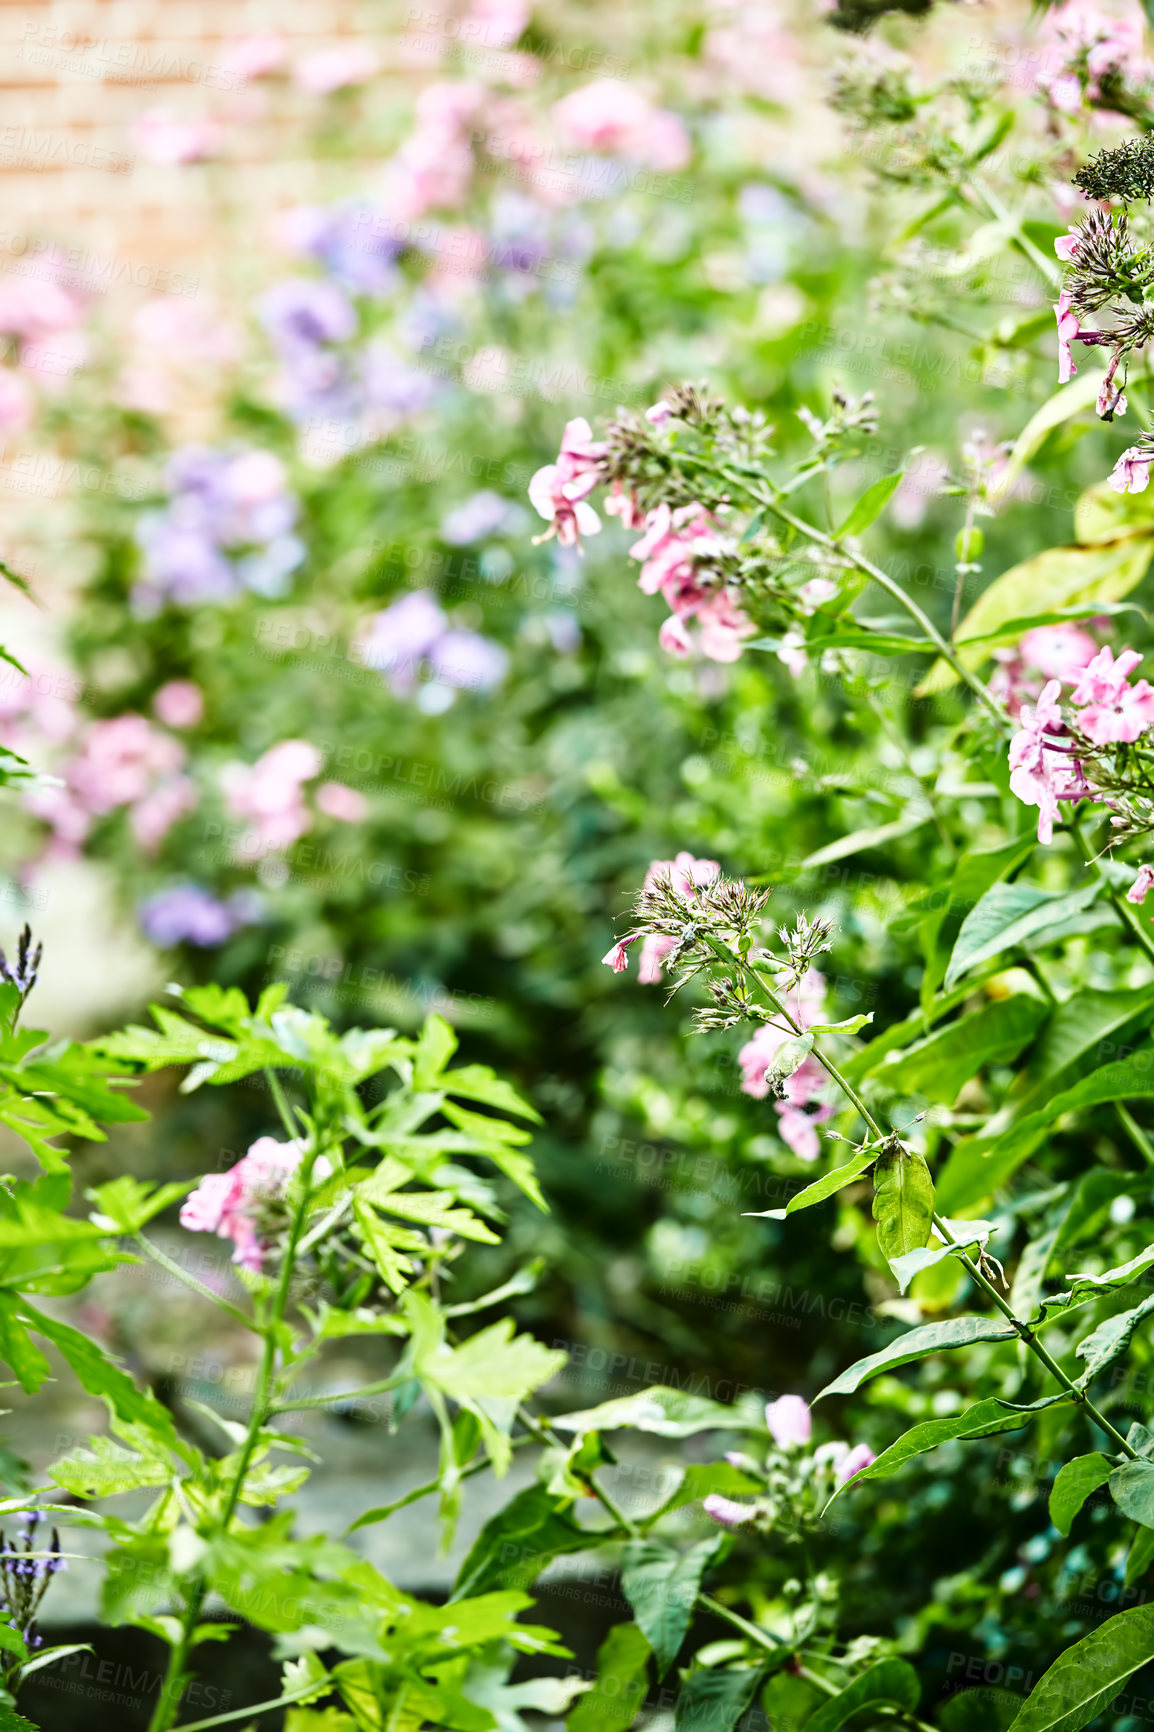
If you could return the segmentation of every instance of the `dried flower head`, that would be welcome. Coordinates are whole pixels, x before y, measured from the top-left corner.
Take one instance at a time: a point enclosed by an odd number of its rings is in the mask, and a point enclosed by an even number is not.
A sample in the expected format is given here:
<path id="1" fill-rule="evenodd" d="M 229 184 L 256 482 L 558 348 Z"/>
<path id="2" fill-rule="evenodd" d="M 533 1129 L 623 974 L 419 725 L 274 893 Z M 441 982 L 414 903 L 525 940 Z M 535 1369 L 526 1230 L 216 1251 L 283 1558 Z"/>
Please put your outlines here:
<path id="1" fill-rule="evenodd" d="M 1103 201 L 1116 198 L 1126 202 L 1154 197 L 1154 135 L 1148 133 L 1125 140 L 1115 149 L 1102 151 L 1082 166 L 1072 179 L 1089 200 Z"/>

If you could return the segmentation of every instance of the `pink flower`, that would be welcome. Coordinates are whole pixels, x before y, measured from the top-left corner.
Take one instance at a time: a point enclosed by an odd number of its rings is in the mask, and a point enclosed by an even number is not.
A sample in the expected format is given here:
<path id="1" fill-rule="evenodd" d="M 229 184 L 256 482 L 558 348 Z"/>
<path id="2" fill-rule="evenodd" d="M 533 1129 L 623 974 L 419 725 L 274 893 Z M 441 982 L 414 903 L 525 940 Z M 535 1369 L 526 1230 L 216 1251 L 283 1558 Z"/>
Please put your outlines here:
<path id="1" fill-rule="evenodd" d="M 1058 336 L 1059 383 L 1066 383 L 1078 371 L 1071 354 L 1070 343 L 1078 337 L 1081 328 L 1077 315 L 1073 310 L 1068 292 L 1062 289 L 1055 307 Z"/>
<path id="2" fill-rule="evenodd" d="M 704 1497 L 702 1506 L 706 1515 L 716 1523 L 728 1529 L 736 1529 L 746 1524 L 753 1519 L 757 1512 L 754 1506 L 737 1502 L 720 1494 L 712 1493 Z"/>
<path id="3" fill-rule="evenodd" d="M 227 67 L 240 79 L 247 82 L 267 76 L 278 69 L 284 62 L 288 47 L 283 36 L 271 33 L 259 33 L 242 38 L 232 44 L 228 54 Z"/>
<path id="4" fill-rule="evenodd" d="M 1049 679 L 1057 679 L 1069 684 L 1097 653 L 1098 645 L 1086 631 L 1071 623 L 1034 628 L 1023 635 L 1019 647 L 1023 661 Z"/>
<path id="5" fill-rule="evenodd" d="M 652 889 L 659 877 L 669 877 L 676 892 L 687 900 L 691 899 L 694 888 L 712 883 L 720 876 L 720 864 L 716 861 L 695 858 L 687 849 L 678 852 L 673 861 L 652 861 L 648 870 L 644 886 L 646 890 Z"/>
<path id="6" fill-rule="evenodd" d="M 26 432 L 32 424 L 35 414 L 35 404 L 33 394 L 25 380 L 8 368 L 0 367 L 0 435 Z"/>
<path id="7" fill-rule="evenodd" d="M 318 787 L 315 798 L 318 809 L 327 816 L 339 821 L 351 823 L 361 822 L 368 813 L 368 803 L 363 794 L 337 781 L 327 781 Z"/>
<path id="8" fill-rule="evenodd" d="M 135 837 L 147 854 L 153 854 L 174 823 L 196 806 L 196 791 L 188 776 L 178 775 L 163 782 L 131 809 L 130 822 Z"/>
<path id="9" fill-rule="evenodd" d="M 615 480 L 612 484 L 609 498 L 605 501 L 605 509 L 608 515 L 620 517 L 625 528 L 632 530 L 644 527 L 645 515 L 640 509 L 634 496 L 626 491 L 619 480 Z"/>
<path id="10" fill-rule="evenodd" d="M 1071 225 L 1069 234 L 1057 237 L 1054 242 L 1054 249 L 1058 258 L 1064 262 L 1071 262 L 1076 258 L 1082 238 L 1080 232 Z"/>
<path id="11" fill-rule="evenodd" d="M 579 148 L 634 158 L 661 172 L 672 173 L 684 167 L 691 157 L 691 144 L 684 124 L 676 114 L 658 109 L 636 87 L 614 79 L 599 79 L 570 93 L 553 106 L 552 116 L 568 140 Z"/>
<path id="12" fill-rule="evenodd" d="M 1064 725 L 1058 703 L 1061 688 L 1058 680 L 1051 680 L 1044 688 L 1036 706 L 1022 705 L 1020 717 L 1023 726 L 1012 738 L 1009 745 L 1010 787 L 1022 803 L 1039 807 L 1038 840 L 1046 845 L 1052 841 L 1054 820 L 1059 816 L 1058 799 L 1080 799 L 1088 790 L 1079 766 L 1067 753 L 1048 744 L 1046 736 L 1064 733 Z"/>
<path id="13" fill-rule="evenodd" d="M 204 160 L 217 154 L 222 136 L 220 125 L 210 118 L 183 120 L 164 107 L 153 107 L 143 111 L 132 127 L 132 138 L 143 155 L 153 162 L 165 166 L 184 165 Z"/>
<path id="14" fill-rule="evenodd" d="M 863 1442 L 852 1447 L 835 1469 L 835 1481 L 840 1488 L 850 1479 L 870 1466 L 876 1459 L 874 1452 Z"/>
<path id="15" fill-rule="evenodd" d="M 203 719 L 204 703 L 202 691 L 194 682 L 187 680 L 173 680 L 160 687 L 154 695 L 153 708 L 159 719 L 168 726 L 174 728 L 184 728 L 195 727 Z"/>
<path id="16" fill-rule="evenodd" d="M 180 1212 L 180 1222 L 188 1231 L 213 1232 L 219 1237 L 233 1240 L 235 1247 L 233 1262 L 253 1272 L 259 1272 L 268 1244 L 260 1232 L 272 1207 L 283 1200 L 303 1158 L 302 1142 L 281 1143 L 267 1135 L 253 1143 L 245 1156 L 228 1173 L 207 1175 L 185 1201 Z M 314 1166 L 314 1177 L 323 1178 L 332 1168 L 322 1158 Z"/>
<path id="17" fill-rule="evenodd" d="M 1143 678 L 1134 687 L 1126 686 L 1115 700 L 1088 704 L 1078 716 L 1078 725 L 1082 733 L 1097 745 L 1104 745 L 1117 742 L 1133 742 L 1154 723 L 1154 688 Z"/>
<path id="18" fill-rule="evenodd" d="M 523 33 L 529 21 L 531 10 L 530 0 L 471 0 L 469 18 L 481 25 L 483 30 L 482 40 L 485 46 L 503 49 L 511 47 Z M 476 41 L 476 33 L 461 32 L 465 41 Z"/>
<path id="19" fill-rule="evenodd" d="M 94 815 L 103 815 L 118 807 L 142 801 L 151 792 L 155 781 L 182 768 L 186 756 L 183 744 L 154 728 L 147 719 L 131 712 L 116 718 L 91 723 L 80 752 L 66 768 L 64 777 L 81 806 Z"/>
<path id="20" fill-rule="evenodd" d="M 663 427 L 672 415 L 672 409 L 669 403 L 662 399 L 645 411 L 645 419 L 656 427 Z"/>
<path id="21" fill-rule="evenodd" d="M 678 615 L 672 614 L 663 622 L 658 634 L 658 642 L 662 649 L 680 659 L 686 659 L 692 652 L 692 639 L 683 621 Z"/>
<path id="22" fill-rule="evenodd" d="M 1105 645 L 1084 668 L 1071 694 L 1071 701 L 1076 705 L 1117 703 L 1127 689 L 1130 673 L 1139 666 L 1142 659 L 1140 652 L 1125 648 L 1115 660 L 1111 648 Z"/>
<path id="23" fill-rule="evenodd" d="M 311 827 L 312 818 L 303 803 L 302 784 L 316 776 L 322 767 L 322 757 L 315 747 L 302 740 L 287 740 L 270 749 L 252 766 L 234 762 L 225 766 L 220 778 L 230 813 L 252 821 L 252 828 L 235 846 L 240 858 L 287 848 Z"/>
<path id="24" fill-rule="evenodd" d="M 1143 865 L 1139 867 L 1136 879 L 1127 893 L 1127 901 L 1133 904 L 1142 904 L 1154 883 L 1154 867 Z"/>
<path id="25" fill-rule="evenodd" d="M 636 942 L 636 938 L 627 938 L 616 943 L 612 948 L 602 959 L 602 964 L 611 967 L 614 973 L 621 973 L 626 971 L 628 966 L 628 949 L 631 944 Z"/>
<path id="26" fill-rule="evenodd" d="M 550 522 L 550 528 L 539 540 L 548 540 L 555 534 L 561 545 L 580 545 L 580 533 L 597 533 L 601 527 L 597 513 L 584 501 L 602 479 L 606 445 L 593 441 L 589 423 L 579 416 L 566 425 L 557 462 L 539 469 L 530 480 L 528 491 L 531 502 L 540 515 Z"/>
<path id="27" fill-rule="evenodd" d="M 645 935 L 639 961 L 638 977 L 641 984 L 658 984 L 663 977 L 662 965 L 664 960 L 676 947 L 676 940 L 670 936 L 653 933 Z"/>
<path id="28" fill-rule="evenodd" d="M 774 1440 L 781 1450 L 805 1446 L 810 1442 L 812 1433 L 812 1421 L 809 1406 L 801 1397 L 793 1394 L 786 1394 L 765 1407 L 766 1424 Z"/>
<path id="29" fill-rule="evenodd" d="M 1145 491 L 1149 482 L 1149 467 L 1154 458 L 1154 452 L 1144 452 L 1138 447 L 1129 447 L 1119 458 L 1109 478 L 1109 484 L 1115 491 L 1136 493 Z"/>
<path id="30" fill-rule="evenodd" d="M 1112 421 L 1114 417 L 1125 413 L 1127 408 L 1127 399 L 1121 386 L 1116 386 L 1108 374 L 1099 389 L 1096 404 L 1096 412 L 1101 419 Z"/>
<path id="31" fill-rule="evenodd" d="M 379 61 L 377 55 L 364 44 L 348 43 L 306 56 L 298 62 L 293 71 L 293 81 L 298 88 L 314 95 L 328 95 L 340 89 L 366 83 L 378 71 Z"/>
<path id="32" fill-rule="evenodd" d="M 717 662 L 733 662 L 741 655 L 744 640 L 755 633 L 757 628 L 733 602 L 725 589 L 717 589 L 697 610 L 696 617 L 701 629 L 701 648 L 704 655 Z"/>

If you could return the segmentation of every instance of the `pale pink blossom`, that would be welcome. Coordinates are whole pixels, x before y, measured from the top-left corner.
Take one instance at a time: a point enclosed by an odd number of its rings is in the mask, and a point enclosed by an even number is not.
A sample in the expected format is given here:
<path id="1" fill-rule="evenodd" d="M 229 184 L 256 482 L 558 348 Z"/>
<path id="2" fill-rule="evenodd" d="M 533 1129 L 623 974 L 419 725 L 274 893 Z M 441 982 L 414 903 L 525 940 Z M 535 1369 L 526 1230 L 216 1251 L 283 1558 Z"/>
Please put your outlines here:
<path id="1" fill-rule="evenodd" d="M 1058 345 L 1059 383 L 1066 383 L 1078 370 L 1073 361 L 1070 345 L 1079 335 L 1081 328 L 1077 315 L 1073 310 L 1068 292 L 1062 289 L 1054 309 L 1057 323 Z"/>
<path id="2" fill-rule="evenodd" d="M 35 414 L 35 399 L 29 386 L 23 378 L 8 368 L 0 367 L 0 436 L 25 432 L 32 424 Z"/>
<path id="3" fill-rule="evenodd" d="M 1096 404 L 1096 412 L 1100 418 L 1109 421 L 1117 415 L 1125 414 L 1127 407 L 1127 399 L 1121 386 L 1115 384 L 1108 374 L 1099 389 Z"/>
<path id="4" fill-rule="evenodd" d="M 835 1469 L 835 1483 L 840 1487 L 847 1483 L 850 1479 L 873 1464 L 876 1459 L 874 1452 L 863 1442 L 852 1447 Z"/>
<path id="5" fill-rule="evenodd" d="M 1061 688 L 1058 680 L 1051 680 L 1044 688 L 1035 706 L 1022 705 L 1020 719 L 1023 727 L 1011 738 L 1009 749 L 1010 789 L 1023 803 L 1039 807 L 1038 841 L 1047 845 L 1052 841 L 1054 821 L 1059 817 L 1058 801 L 1082 798 L 1088 790 L 1080 768 L 1068 753 L 1054 747 L 1047 738 L 1063 733 L 1064 727 L 1058 703 Z"/>
<path id="6" fill-rule="evenodd" d="M 251 829 L 237 841 L 236 851 L 241 858 L 287 848 L 311 827 L 312 819 L 303 801 L 302 785 L 320 772 L 323 758 L 314 746 L 302 740 L 286 740 L 271 748 L 252 766 L 236 762 L 224 766 L 220 779 L 230 813 L 251 822 Z"/>
<path id="7" fill-rule="evenodd" d="M 1097 654 L 1098 645 L 1089 634 L 1074 623 L 1060 623 L 1050 626 L 1037 627 L 1025 633 L 1020 642 L 1019 649 L 1023 660 L 1048 678 L 1070 683 Z"/>
<path id="8" fill-rule="evenodd" d="M 1137 493 L 1145 491 L 1148 485 L 1150 464 L 1154 459 L 1154 452 L 1144 451 L 1137 447 L 1130 447 L 1119 457 L 1109 478 L 1109 483 L 1113 490 L 1120 493 L 1126 492 Z"/>
<path id="9" fill-rule="evenodd" d="M 222 130 L 218 122 L 208 117 L 182 119 L 163 107 L 152 107 L 140 114 L 132 127 L 132 139 L 143 155 L 156 164 L 168 166 L 186 165 L 207 159 L 217 154 L 222 138 Z"/>
<path id="10" fill-rule="evenodd" d="M 181 1223 L 187 1230 L 213 1233 L 234 1242 L 233 1262 L 252 1272 L 259 1272 L 270 1245 L 263 1231 L 269 1215 L 283 1201 L 303 1159 L 304 1145 L 298 1141 L 282 1143 L 267 1135 L 254 1142 L 242 1160 L 226 1173 L 207 1175 L 185 1201 L 180 1212 Z M 314 1164 L 313 1177 L 319 1180 L 331 1174 L 331 1165 L 323 1157 Z"/>
<path id="11" fill-rule="evenodd" d="M 1140 665 L 1142 658 L 1140 652 L 1124 648 L 1115 660 L 1110 646 L 1105 646 L 1085 665 L 1071 695 L 1071 700 L 1075 705 L 1108 704 L 1118 702 L 1127 688 L 1130 674 Z"/>
<path id="12" fill-rule="evenodd" d="M 754 1506 L 740 1503 L 721 1494 L 711 1493 L 704 1498 L 702 1506 L 705 1514 L 719 1525 L 728 1529 L 736 1529 L 750 1522 L 757 1513 Z"/>
<path id="13" fill-rule="evenodd" d="M 1146 864 L 1139 867 L 1135 881 L 1128 891 L 1126 897 L 1127 901 L 1133 904 L 1142 904 L 1154 883 L 1154 867 Z"/>
<path id="14" fill-rule="evenodd" d="M 227 66 L 237 77 L 246 82 L 266 77 L 283 66 L 287 53 L 287 43 L 283 36 L 269 32 L 246 36 L 231 44 L 227 57 Z"/>
<path id="15" fill-rule="evenodd" d="M 670 404 L 663 398 L 646 410 L 644 418 L 653 425 L 657 427 L 663 427 L 671 417 L 673 412 Z"/>
<path id="16" fill-rule="evenodd" d="M 602 959 L 603 965 L 611 967 L 614 973 L 622 973 L 626 971 L 628 966 L 628 947 L 637 940 L 634 936 L 617 942 Z"/>
<path id="17" fill-rule="evenodd" d="M 368 803 L 364 795 L 357 790 L 337 781 L 326 781 L 319 786 L 315 796 L 317 808 L 327 816 L 342 822 L 360 823 L 368 813 Z"/>
<path id="18" fill-rule="evenodd" d="M 681 850 L 672 861 L 658 860 L 651 862 L 644 884 L 645 890 L 653 890 L 659 878 L 668 878 L 678 894 L 687 900 L 691 899 L 696 888 L 707 886 L 720 876 L 720 866 L 717 861 L 695 858 L 688 850 Z"/>
<path id="19" fill-rule="evenodd" d="M 167 682 L 157 690 L 153 698 L 153 709 L 160 720 L 168 727 L 181 729 L 197 726 L 204 717 L 204 699 L 200 687 L 190 680 L 178 679 Z"/>
<path id="20" fill-rule="evenodd" d="M 1081 242 L 1081 233 L 1071 225 L 1070 232 L 1055 239 L 1054 248 L 1057 257 L 1064 262 L 1071 262 L 1076 258 Z"/>
<path id="21" fill-rule="evenodd" d="M 183 744 L 157 729 L 145 718 L 131 712 L 115 718 L 91 723 L 79 752 L 64 769 L 66 784 L 82 807 L 91 814 L 104 815 L 118 807 L 138 803 L 149 795 L 157 781 L 182 769 L 186 754 Z"/>
<path id="22" fill-rule="evenodd" d="M 364 84 L 376 74 L 379 66 L 378 56 L 366 45 L 358 43 L 346 43 L 305 56 L 293 68 L 293 81 L 298 88 L 314 95 L 327 95 L 341 89 Z"/>
<path id="23" fill-rule="evenodd" d="M 663 976 L 663 961 L 676 947 L 676 939 L 667 935 L 650 933 L 645 936 L 639 958 L 638 976 L 640 984 L 658 984 Z"/>
<path id="24" fill-rule="evenodd" d="M 462 30 L 462 37 L 467 43 L 479 40 L 489 47 L 507 49 L 517 41 L 527 27 L 531 13 L 530 0 L 471 0 L 468 16 L 480 29 L 479 39 L 477 31 Z"/>
<path id="25" fill-rule="evenodd" d="M 609 498 L 605 502 L 605 510 L 608 515 L 620 517 L 624 528 L 632 530 L 644 528 L 645 514 L 640 508 L 634 495 L 626 491 L 619 480 L 614 480 L 611 486 Z"/>
<path id="26" fill-rule="evenodd" d="M 640 90 L 621 81 L 602 78 L 569 93 L 552 107 L 553 118 L 568 141 L 579 148 L 635 159 L 661 172 L 674 173 L 687 165 L 693 150 L 683 121 L 670 111 L 657 109 Z"/>
<path id="27" fill-rule="evenodd" d="M 540 468 L 531 478 L 528 490 L 531 503 L 541 516 L 550 522 L 550 528 L 538 541 L 556 536 L 561 545 L 580 545 L 580 534 L 596 533 L 602 528 L 597 514 L 587 502 L 587 497 L 603 478 L 603 462 L 607 446 L 593 440 L 588 421 L 579 416 L 566 425 L 557 462 Z"/>
<path id="28" fill-rule="evenodd" d="M 765 1412 L 766 1425 L 775 1442 L 780 1449 L 801 1448 L 810 1443 L 812 1432 L 812 1420 L 809 1406 L 801 1397 L 794 1394 L 785 1394 L 772 1403 L 766 1405 Z"/>
<path id="29" fill-rule="evenodd" d="M 131 808 L 130 823 L 134 835 L 146 853 L 153 855 L 164 837 L 176 822 L 196 806 L 196 794 L 194 785 L 186 775 L 178 775 L 162 782 Z"/>

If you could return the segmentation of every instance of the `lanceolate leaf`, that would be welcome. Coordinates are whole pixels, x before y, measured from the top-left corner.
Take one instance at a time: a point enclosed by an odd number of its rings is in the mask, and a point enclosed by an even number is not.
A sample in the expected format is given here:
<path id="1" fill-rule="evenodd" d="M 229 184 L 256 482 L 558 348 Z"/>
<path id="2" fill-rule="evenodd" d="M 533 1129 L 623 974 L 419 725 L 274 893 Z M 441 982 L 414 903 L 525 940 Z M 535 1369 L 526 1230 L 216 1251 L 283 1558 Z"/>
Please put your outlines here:
<path id="1" fill-rule="evenodd" d="M 928 1167 L 921 1152 L 896 1144 L 883 1150 L 878 1158 L 875 1170 L 873 1213 L 877 1225 L 878 1243 L 888 1260 L 922 1248 L 929 1240 L 934 1203 L 934 1190 Z"/>
<path id="2" fill-rule="evenodd" d="M 964 1316 L 928 1324 L 912 1329 L 882 1350 L 857 1362 L 821 1391 L 816 1399 L 830 1395 L 851 1393 L 872 1377 L 941 1350 L 951 1350 L 981 1342 L 1016 1338 L 1017 1332 L 1000 1319 L 971 1316 Z"/>
<path id="3" fill-rule="evenodd" d="M 873 1073 L 890 1089 L 948 1104 L 954 1101 L 963 1085 L 986 1065 L 1011 1062 L 1034 1037 L 1049 1014 L 1049 1006 L 1041 999 L 1021 993 L 1009 999 L 994 1002 L 939 1029 L 917 1044 L 890 1058 Z"/>
<path id="4" fill-rule="evenodd" d="M 752 1700 L 755 1691 L 764 1674 L 764 1668 L 705 1669 L 692 1672 L 682 1687 L 675 1711 L 674 1732 L 732 1732 Z"/>
<path id="5" fill-rule="evenodd" d="M 718 1533 L 681 1553 L 653 1540 L 634 1541 L 625 1549 L 621 1580 L 623 1592 L 654 1653 L 660 1678 L 674 1662 L 685 1638 L 704 1572 L 722 1541 Z"/>
<path id="6" fill-rule="evenodd" d="M 1154 1605 L 1142 1605 L 1116 1614 L 1080 1641 L 1067 1648 L 1041 1678 L 1014 1720 L 1009 1732 L 1078 1732 L 1104 1710 L 1128 1678 L 1154 1655 Z"/>
<path id="7" fill-rule="evenodd" d="M 1058 1394 L 1046 1397 L 1027 1408 L 1014 1408 L 996 1398 L 988 1398 L 955 1415 L 921 1422 L 905 1433 L 842 1487 L 841 1492 L 863 1480 L 890 1477 L 916 1456 L 928 1452 L 953 1439 L 974 1440 L 1002 1433 L 1020 1430 L 1030 1423 L 1036 1412 L 1072 1398 Z"/>
<path id="8" fill-rule="evenodd" d="M 1100 882 L 1095 881 L 1076 890 L 1067 892 L 1047 892 L 1033 885 L 1020 883 L 996 884 L 985 894 L 963 922 L 945 976 L 946 988 L 950 987 L 977 964 L 1037 937 L 1089 906 L 1101 889 Z"/>
<path id="9" fill-rule="evenodd" d="M 911 1713 L 917 1708 L 921 1693 L 918 1675 L 909 1663 L 899 1658 L 894 1657 L 884 1659 L 871 1666 L 836 1696 L 821 1704 L 804 1722 L 804 1732 L 836 1732 L 853 1715 L 866 1708 L 888 1704 Z"/>
<path id="10" fill-rule="evenodd" d="M 1109 1479 L 1114 1465 L 1101 1453 L 1091 1453 L 1066 1462 L 1056 1476 L 1049 1498 L 1049 1510 L 1051 1521 L 1062 1535 L 1068 1536 L 1073 1521 L 1089 1496 Z"/>
<path id="11" fill-rule="evenodd" d="M 899 472 L 884 477 L 873 483 L 859 498 L 837 532 L 838 537 L 860 534 L 875 521 L 902 482 L 903 474 Z"/>
<path id="12" fill-rule="evenodd" d="M 633 1723 L 646 1691 L 649 1644 L 636 1624 L 625 1623 L 612 1628 L 597 1653 L 598 1675 L 593 1690 L 583 1697 L 569 1714 L 566 1724 L 567 1732 L 623 1732 Z"/>
<path id="13" fill-rule="evenodd" d="M 593 1409 L 557 1416 L 551 1423 L 556 1431 L 610 1431 L 616 1429 L 636 1429 L 667 1437 L 682 1438 L 707 1430 L 736 1429 L 763 1430 L 764 1420 L 760 1412 L 730 1407 L 694 1394 L 659 1385 L 632 1395 L 611 1400 Z"/>
<path id="14" fill-rule="evenodd" d="M 878 1150 L 874 1148 L 855 1154 L 848 1163 L 834 1169 L 790 1199 L 785 1208 L 751 1213 L 754 1218 L 784 1219 L 788 1216 L 823 1201 L 860 1177 L 878 1159 Z"/>

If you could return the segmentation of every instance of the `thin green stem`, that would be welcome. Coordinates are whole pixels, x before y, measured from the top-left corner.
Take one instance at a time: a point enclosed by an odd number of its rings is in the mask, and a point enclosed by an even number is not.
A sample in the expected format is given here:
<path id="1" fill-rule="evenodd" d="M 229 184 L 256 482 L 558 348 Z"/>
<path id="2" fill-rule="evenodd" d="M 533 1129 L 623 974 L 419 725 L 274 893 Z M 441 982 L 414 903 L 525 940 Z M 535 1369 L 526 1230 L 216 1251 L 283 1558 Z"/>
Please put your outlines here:
<path id="1" fill-rule="evenodd" d="M 1104 883 L 1107 895 L 1122 924 L 1130 929 L 1150 958 L 1154 961 L 1154 937 L 1146 930 L 1133 906 L 1122 897 L 1097 858 L 1089 858 L 1089 850 L 1077 816 L 1070 816 L 1069 830 L 1086 858 L 1085 863 L 1090 866 Z"/>
<path id="2" fill-rule="evenodd" d="M 614 1522 L 632 1536 L 637 1538 L 639 1531 L 637 1523 L 620 1509 L 613 1498 L 590 1477 L 583 1481 L 612 1518 Z M 522 1403 L 516 1409 L 518 1419 L 542 1446 L 553 1447 L 560 1445 L 561 1441 L 547 1424 L 539 1421 Z"/>
<path id="3" fill-rule="evenodd" d="M 1123 1102 L 1115 1102 L 1118 1115 L 1142 1157 L 1150 1166 L 1154 1167 L 1154 1147 L 1145 1131 L 1136 1121 Z"/>
<path id="4" fill-rule="evenodd" d="M 1064 273 L 1055 260 L 1046 257 L 1024 231 L 1021 220 L 1003 204 L 1000 199 L 984 182 L 972 178 L 966 183 L 989 214 L 1010 233 L 1018 247 L 1035 265 L 1051 286 L 1059 287 Z"/>
<path id="5" fill-rule="evenodd" d="M 176 1279 L 250 1330 L 256 1327 L 253 1318 L 239 1307 L 199 1281 L 138 1231 L 132 1238 L 145 1254 Z"/>
<path id="6" fill-rule="evenodd" d="M 269 1407 L 269 1416 L 273 1417 L 289 1412 L 326 1407 L 338 1402 L 351 1402 L 388 1392 L 412 1375 L 407 1371 L 394 1373 L 390 1377 L 371 1384 L 345 1391 L 338 1391 L 316 1396 L 272 1402 Z"/>
<path id="7" fill-rule="evenodd" d="M 975 1283 L 1015 1329 L 1025 1345 L 1030 1349 L 1055 1379 L 1115 1442 L 1121 1452 L 1131 1459 L 1138 1459 L 1136 1452 L 1089 1398 L 1064 1371 L 1038 1338 L 1029 1324 L 1016 1316 L 1011 1306 L 968 1254 L 962 1251 L 959 1259 Z M 955 1246 L 959 1243 L 942 1217 L 935 1212 L 931 1219 L 945 1243 Z"/>
<path id="8" fill-rule="evenodd" d="M 222 1725 L 304 1701 L 308 1697 L 316 1694 L 316 1683 L 306 1689 L 254 1704 L 182 1726 L 179 1732 L 206 1732 L 210 1728 Z"/>
<path id="9" fill-rule="evenodd" d="M 720 1617 L 756 1644 L 773 1653 L 788 1645 L 780 1638 L 750 1622 L 710 1595 L 702 1593 L 697 1596 L 697 1605 Z M 838 1694 L 837 1688 L 829 1687 L 827 1693 Z"/>

